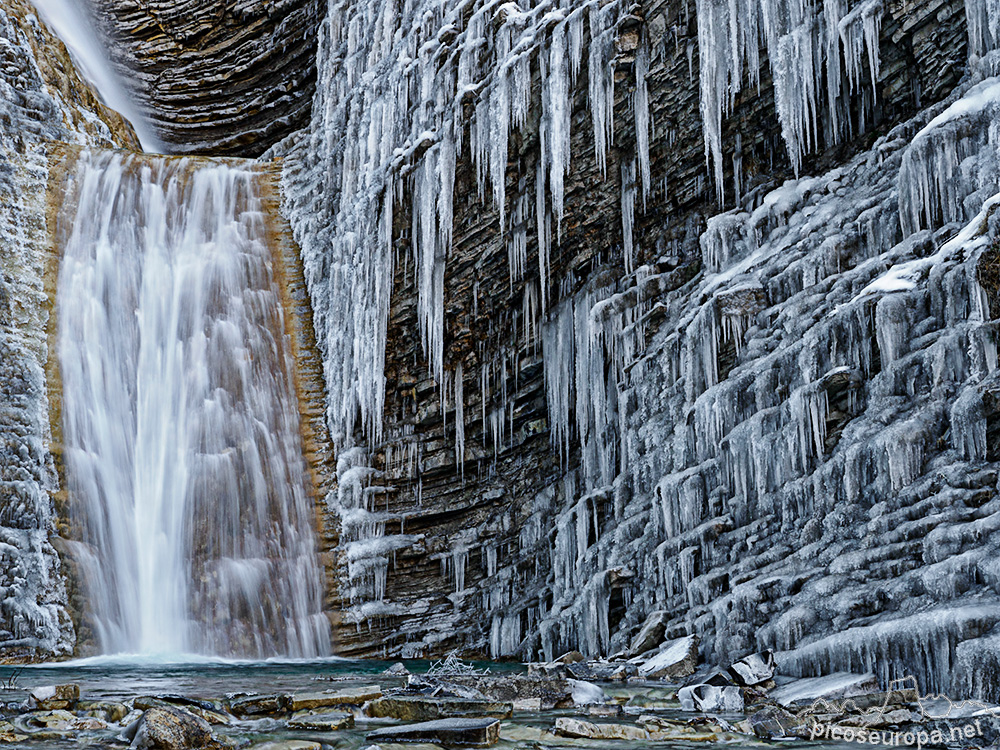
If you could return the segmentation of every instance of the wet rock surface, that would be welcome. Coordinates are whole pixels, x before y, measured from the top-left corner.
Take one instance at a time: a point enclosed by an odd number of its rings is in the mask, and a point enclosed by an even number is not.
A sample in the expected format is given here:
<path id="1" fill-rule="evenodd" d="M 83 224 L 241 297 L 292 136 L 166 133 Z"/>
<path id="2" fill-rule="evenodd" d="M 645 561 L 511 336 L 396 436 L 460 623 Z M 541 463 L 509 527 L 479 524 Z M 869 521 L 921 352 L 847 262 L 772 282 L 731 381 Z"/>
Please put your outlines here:
<path id="1" fill-rule="evenodd" d="M 358 705 L 379 699 L 382 695 L 380 686 L 364 686 L 343 690 L 309 693 L 292 694 L 287 702 L 289 710 L 294 711 L 344 705 Z"/>
<path id="2" fill-rule="evenodd" d="M 294 717 L 288 721 L 288 728 L 323 731 L 334 731 L 353 727 L 355 723 L 354 715 L 347 713 L 326 712 L 324 713 L 312 713 Z"/>
<path id="3" fill-rule="evenodd" d="M 423 742 L 452 746 L 465 746 L 478 747 L 496 744 L 500 738 L 500 724 L 498 720 L 466 718 L 449 718 L 375 730 L 367 735 L 367 740 L 377 743 L 382 742 L 416 743 Z"/>
<path id="4" fill-rule="evenodd" d="M 495 702 L 452 697 L 388 696 L 371 701 L 366 708 L 368 715 L 375 718 L 390 718 L 407 721 L 426 721 L 441 718 L 476 716 L 475 717 L 509 718 L 513 710 L 512 703 Z"/>
<path id="5" fill-rule="evenodd" d="M 203 720 L 183 710 L 174 708 L 151 708 L 145 711 L 134 727 L 134 734 L 131 728 L 124 733 L 132 739 L 130 750 L 230 750 L 235 746 L 227 741 L 222 741 L 214 735 L 209 724 Z"/>

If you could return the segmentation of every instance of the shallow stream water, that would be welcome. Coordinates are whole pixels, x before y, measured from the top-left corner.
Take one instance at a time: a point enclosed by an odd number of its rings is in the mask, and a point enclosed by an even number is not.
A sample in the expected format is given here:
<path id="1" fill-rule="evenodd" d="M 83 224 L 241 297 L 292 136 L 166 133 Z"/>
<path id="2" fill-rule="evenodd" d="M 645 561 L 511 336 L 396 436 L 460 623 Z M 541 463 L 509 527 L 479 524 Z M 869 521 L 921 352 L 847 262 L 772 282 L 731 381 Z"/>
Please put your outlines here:
<path id="1" fill-rule="evenodd" d="M 219 700 L 231 694 L 316 692 L 377 683 L 385 690 L 404 685 L 406 678 L 383 674 L 393 662 L 345 659 L 246 661 L 198 660 L 181 662 L 140 657 L 134 658 L 100 657 L 76 661 L 25 666 L 0 666 L 0 703 L 21 702 L 32 687 L 73 682 L 80 686 L 82 700 L 126 701 L 141 696 L 177 695 L 204 700 Z M 651 746 L 704 749 L 706 743 L 682 742 L 597 741 L 557 737 L 549 732 L 558 716 L 572 716 L 594 722 L 633 723 L 639 714 L 614 719 L 588 717 L 586 708 L 547 711 L 515 711 L 513 718 L 503 722 L 498 750 L 537 750 L 541 748 L 586 748 L 606 750 Z M 250 748 L 271 740 L 310 740 L 338 750 L 358 750 L 369 746 L 365 734 L 379 726 L 399 722 L 383 719 L 372 719 L 356 714 L 356 727 L 334 732 L 288 730 L 283 721 L 269 718 L 239 721 L 214 729 Z M 75 732 L 71 738 L 31 740 L 16 745 L 23 750 L 83 748 L 91 749 L 128 747 L 126 742 L 115 739 L 115 731 Z M 814 750 L 848 746 L 844 743 L 762 742 L 748 738 L 746 742 L 728 743 L 727 747 L 808 747 Z M 602 684 L 609 697 L 666 689 L 665 683 L 629 684 Z M 487 668 L 494 674 L 526 671 L 522 663 L 476 663 L 477 668 Z M 415 674 L 428 671 L 431 661 L 406 661 L 405 666 Z M 693 715 L 675 711 L 658 711 L 667 718 L 690 719 Z M 408 745 L 409 750 L 431 750 L 434 745 Z"/>

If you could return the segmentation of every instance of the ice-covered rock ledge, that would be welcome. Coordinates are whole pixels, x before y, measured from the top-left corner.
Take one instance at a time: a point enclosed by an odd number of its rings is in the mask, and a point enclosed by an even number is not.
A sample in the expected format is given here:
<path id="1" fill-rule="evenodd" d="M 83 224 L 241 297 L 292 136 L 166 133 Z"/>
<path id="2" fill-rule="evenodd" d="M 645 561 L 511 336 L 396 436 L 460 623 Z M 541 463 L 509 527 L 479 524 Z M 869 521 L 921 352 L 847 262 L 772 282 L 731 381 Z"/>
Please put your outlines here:
<path id="1" fill-rule="evenodd" d="M 786 669 L 807 676 L 839 670 L 874 672 L 884 681 L 915 673 L 926 690 L 995 698 L 997 659 L 993 649 L 1000 608 L 1000 584 L 995 563 L 1000 534 L 996 433 L 997 327 L 980 281 L 980 255 L 1000 242 L 998 152 L 995 131 L 998 83 L 988 59 L 980 72 L 943 104 L 896 128 L 843 168 L 786 184 L 749 208 L 712 218 L 701 239 L 706 273 L 658 301 L 666 317 L 646 349 L 632 361 L 618 397 L 624 471 L 614 478 L 614 509 L 601 519 L 598 540 L 584 552 L 568 543 L 557 559 L 552 609 L 541 620 L 536 643 L 549 655 L 577 642 L 616 650 L 652 610 L 667 610 L 666 633 L 699 633 L 704 657 L 718 663 L 764 647 L 780 651 Z M 605 619 L 612 589 L 600 583 L 610 568 L 633 567 L 637 584 L 623 586 L 629 606 L 617 629 Z M 590 367 L 579 360 L 558 382 L 569 383 Z M 582 539 L 572 515 L 556 532 Z"/>

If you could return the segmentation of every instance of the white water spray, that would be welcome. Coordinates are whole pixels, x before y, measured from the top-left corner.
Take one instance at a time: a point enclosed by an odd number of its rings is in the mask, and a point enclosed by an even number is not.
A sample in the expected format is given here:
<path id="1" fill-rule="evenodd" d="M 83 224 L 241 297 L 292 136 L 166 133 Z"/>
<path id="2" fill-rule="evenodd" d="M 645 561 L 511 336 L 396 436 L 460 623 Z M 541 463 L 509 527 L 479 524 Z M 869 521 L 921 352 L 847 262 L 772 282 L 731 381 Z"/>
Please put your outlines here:
<path id="1" fill-rule="evenodd" d="M 321 612 L 322 587 L 313 529 L 313 500 L 303 454 L 292 376 L 292 357 L 254 172 L 227 164 L 202 165 L 194 160 L 129 156 L 116 152 L 83 152 L 68 188 L 57 298 L 58 351 L 62 377 L 65 471 L 74 525 L 83 537 L 74 548 L 98 644 L 104 653 L 194 653 L 257 658 L 278 655 L 312 658 L 329 650 L 328 624 Z"/>
<path id="2" fill-rule="evenodd" d="M 134 97 L 130 95 L 124 83 L 112 68 L 102 41 L 85 7 L 81 7 L 81 0 L 31 0 L 42 19 L 68 48 L 81 75 L 93 85 L 106 105 L 115 110 L 131 123 L 144 151 L 148 153 L 164 153 L 165 146 L 134 103 Z"/>

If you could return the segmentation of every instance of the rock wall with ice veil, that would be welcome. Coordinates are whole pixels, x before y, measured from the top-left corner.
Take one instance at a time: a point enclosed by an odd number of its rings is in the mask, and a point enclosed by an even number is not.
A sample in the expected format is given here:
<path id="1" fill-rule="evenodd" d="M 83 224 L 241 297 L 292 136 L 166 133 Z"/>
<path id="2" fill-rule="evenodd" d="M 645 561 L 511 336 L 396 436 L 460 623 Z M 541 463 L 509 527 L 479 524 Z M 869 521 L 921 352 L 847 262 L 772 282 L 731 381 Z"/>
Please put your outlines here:
<path id="1" fill-rule="evenodd" d="M 618 2 L 458 3 L 334 0 L 321 27 L 318 89 L 309 130 L 283 142 L 285 207 L 302 248 L 328 390 L 328 419 L 337 445 L 339 486 L 328 502 L 340 525 L 341 649 L 348 653 L 427 656 L 457 645 L 494 656 L 549 657 L 573 647 L 594 655 L 622 649 L 650 611 L 669 611 L 668 635 L 701 635 L 703 658 L 720 661 L 762 648 L 776 649 L 787 672 L 876 669 L 883 680 L 916 671 L 927 688 L 990 694 L 1000 611 L 994 564 L 997 538 L 995 252 L 997 174 L 994 20 L 987 4 L 921 3 L 899 9 L 880 2 Z"/>

